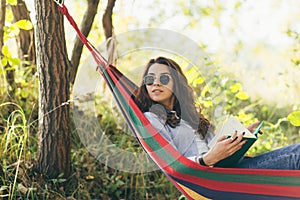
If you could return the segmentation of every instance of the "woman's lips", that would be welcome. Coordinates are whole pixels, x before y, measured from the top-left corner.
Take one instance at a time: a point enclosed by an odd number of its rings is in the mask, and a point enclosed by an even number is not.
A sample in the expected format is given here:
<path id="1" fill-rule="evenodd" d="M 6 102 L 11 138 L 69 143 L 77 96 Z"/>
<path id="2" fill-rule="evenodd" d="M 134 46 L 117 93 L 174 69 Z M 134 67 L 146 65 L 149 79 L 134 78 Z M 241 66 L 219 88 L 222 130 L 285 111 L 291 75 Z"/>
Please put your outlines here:
<path id="1" fill-rule="evenodd" d="M 158 89 L 153 89 L 152 92 L 154 94 L 161 94 L 163 91 L 164 90 Z"/>

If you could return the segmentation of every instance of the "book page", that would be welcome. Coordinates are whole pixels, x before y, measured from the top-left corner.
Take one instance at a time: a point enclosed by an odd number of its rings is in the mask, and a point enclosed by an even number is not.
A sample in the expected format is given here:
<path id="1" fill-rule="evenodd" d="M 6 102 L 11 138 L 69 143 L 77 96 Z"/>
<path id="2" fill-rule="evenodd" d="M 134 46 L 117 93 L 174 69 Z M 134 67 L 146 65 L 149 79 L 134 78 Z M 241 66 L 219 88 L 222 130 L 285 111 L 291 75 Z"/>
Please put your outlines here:
<path id="1" fill-rule="evenodd" d="M 223 125 L 220 130 L 213 139 L 209 142 L 208 146 L 211 148 L 214 146 L 218 139 L 219 138 L 223 135 L 226 135 L 231 136 L 236 130 L 239 134 L 240 133 L 246 132 L 245 133 L 244 137 L 251 138 L 256 138 L 256 136 L 250 132 L 247 128 L 234 117 L 232 116 L 230 116 Z"/>

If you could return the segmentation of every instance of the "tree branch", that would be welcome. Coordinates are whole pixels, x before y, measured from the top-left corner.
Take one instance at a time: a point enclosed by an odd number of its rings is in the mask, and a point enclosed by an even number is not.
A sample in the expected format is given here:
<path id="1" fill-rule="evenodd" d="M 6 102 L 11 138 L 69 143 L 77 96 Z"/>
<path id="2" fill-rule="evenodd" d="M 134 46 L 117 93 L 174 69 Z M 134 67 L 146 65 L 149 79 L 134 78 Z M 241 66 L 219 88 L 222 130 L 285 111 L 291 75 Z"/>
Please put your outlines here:
<path id="1" fill-rule="evenodd" d="M 20 59 L 24 59 L 31 62 L 33 64 L 35 64 L 36 56 L 35 52 L 34 35 L 34 31 L 33 29 L 31 30 L 20 30 L 19 36 L 17 38 L 17 43 L 19 47 L 19 54 Z M 18 0 L 18 4 L 15 6 L 11 6 L 11 8 L 13 12 L 14 18 L 14 22 L 25 19 L 29 21 L 31 21 L 30 17 L 29 12 L 25 3 L 23 0 Z M 32 73 L 36 73 L 34 69 Z"/>
<path id="2" fill-rule="evenodd" d="M 102 20 L 103 26 L 105 33 L 106 40 L 112 36 L 113 32 L 112 16 L 113 10 L 116 0 L 108 0 L 107 6 Z"/>
<path id="3" fill-rule="evenodd" d="M 96 13 L 97 15 L 97 10 L 99 2 L 99 0 L 88 0 L 88 7 L 83 19 L 81 27 L 81 31 L 86 38 L 90 32 Z M 83 44 L 81 40 L 76 35 L 76 37 L 72 53 L 71 60 L 72 66 L 70 70 L 70 84 L 73 85 L 74 83 L 79 64 L 80 59 L 81 57 L 83 46 Z"/>
<path id="4" fill-rule="evenodd" d="M 112 18 L 113 10 L 116 0 L 108 0 L 106 9 L 102 19 L 102 23 L 105 33 L 106 40 L 107 42 L 106 47 L 108 54 L 108 59 L 107 57 L 108 63 L 112 64 L 115 60 L 116 51 L 115 50 L 116 45 L 114 40 L 112 36 L 113 36 L 113 27 Z M 107 40 L 110 38 L 112 38 L 111 40 Z"/>

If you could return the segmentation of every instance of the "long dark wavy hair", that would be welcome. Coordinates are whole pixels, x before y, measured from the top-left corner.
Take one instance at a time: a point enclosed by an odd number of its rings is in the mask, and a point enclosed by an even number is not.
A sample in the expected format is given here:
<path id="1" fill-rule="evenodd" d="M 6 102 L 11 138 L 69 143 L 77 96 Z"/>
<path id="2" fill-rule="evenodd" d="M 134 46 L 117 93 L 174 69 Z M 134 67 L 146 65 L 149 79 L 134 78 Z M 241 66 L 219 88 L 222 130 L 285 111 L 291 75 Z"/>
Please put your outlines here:
<path id="1" fill-rule="evenodd" d="M 146 88 L 146 85 L 142 82 L 137 92 L 136 101 L 138 105 L 143 112 L 152 112 L 163 118 L 167 124 L 174 128 L 178 125 L 181 119 L 185 120 L 198 133 L 204 137 L 211 126 L 212 128 L 210 121 L 201 114 L 201 109 L 197 110 L 195 106 L 195 101 L 193 89 L 188 85 L 187 79 L 182 71 L 180 67 L 176 62 L 169 58 L 162 57 L 158 57 L 154 59 L 150 59 L 146 66 L 142 77 L 146 76 L 151 66 L 156 63 L 165 65 L 169 67 L 170 71 L 174 84 L 173 88 L 174 102 L 172 111 L 166 109 L 164 106 L 150 99 L 149 95 Z"/>

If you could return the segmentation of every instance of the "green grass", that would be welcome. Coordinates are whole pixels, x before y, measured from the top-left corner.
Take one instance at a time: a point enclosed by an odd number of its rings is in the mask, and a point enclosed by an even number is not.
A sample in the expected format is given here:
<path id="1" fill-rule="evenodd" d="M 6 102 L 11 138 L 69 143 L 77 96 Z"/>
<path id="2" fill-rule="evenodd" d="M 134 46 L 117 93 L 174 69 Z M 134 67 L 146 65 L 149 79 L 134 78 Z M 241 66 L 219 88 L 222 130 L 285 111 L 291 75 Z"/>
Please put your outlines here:
<path id="1" fill-rule="evenodd" d="M 2 103 L 0 107 L 12 106 L 16 109 L 10 113 L 5 121 L 4 131 L 0 135 L 1 181 L 0 198 L 7 199 L 85 199 L 176 199 L 181 195 L 178 191 L 165 176 L 163 173 L 158 170 L 147 173 L 131 173 L 119 171 L 111 168 L 100 162 L 82 145 L 80 140 L 75 131 L 72 138 L 72 174 L 68 180 L 61 177 L 54 179 L 46 179 L 35 172 L 37 144 L 37 132 L 31 132 L 30 128 L 36 121 L 29 123 L 21 107 L 13 103 Z M 117 141 L 119 146 L 130 151 L 137 149 L 137 144 L 133 138 L 125 133 L 123 134 L 118 130 L 113 130 L 114 124 L 110 122 L 101 122 L 106 129 L 105 131 L 110 132 L 112 140 Z M 141 152 L 141 147 L 137 150 Z"/>
<path id="2" fill-rule="evenodd" d="M 122 125 L 122 117 L 115 106 L 111 106 L 112 100 L 105 96 L 95 100 L 99 103 L 96 108 L 97 112 L 96 121 L 86 121 L 88 113 L 80 112 L 80 119 L 75 125 L 83 130 L 73 128 L 71 157 L 72 161 L 72 175 L 67 180 L 60 176 L 55 179 L 47 179 L 35 172 L 38 143 L 38 113 L 37 108 L 33 105 L 37 100 L 37 94 L 28 92 L 26 98 L 16 95 L 13 101 L 17 103 L 1 101 L 0 107 L 0 199 L 59 199 L 149 199 L 185 199 L 161 171 L 157 170 L 146 173 L 130 173 L 116 170 L 105 164 L 105 159 L 96 159 L 92 152 L 87 150 L 83 144 L 77 131 L 91 130 L 85 137 L 97 141 L 96 146 L 103 144 L 102 136 L 97 134 L 95 127 L 100 126 L 107 137 L 118 147 L 135 155 L 142 154 L 142 150 L 137 142 Z M 250 151 L 251 155 L 262 153 L 272 149 L 294 143 L 300 142 L 300 128 L 292 125 L 287 121 L 286 117 L 293 109 L 289 106 L 279 109 L 269 105 L 263 105 L 259 102 L 253 102 L 250 98 L 244 99 L 238 95 L 243 89 L 231 87 L 237 85 L 235 81 L 228 81 L 220 86 L 219 82 L 223 77 L 215 77 L 205 86 L 197 85 L 198 90 L 196 90 L 206 115 L 214 113 L 215 105 L 223 106 L 222 115 L 234 114 L 243 122 L 248 124 L 257 119 L 262 119 L 266 122 L 263 128 L 264 133 Z M 218 95 L 214 96 L 210 94 L 210 90 L 203 90 L 203 87 L 214 87 Z M 28 85 L 20 90 L 30 91 L 37 87 L 36 85 Z M 0 89 L 0 98 L 5 94 L 5 88 Z M 223 93 L 226 99 L 219 98 Z"/>

